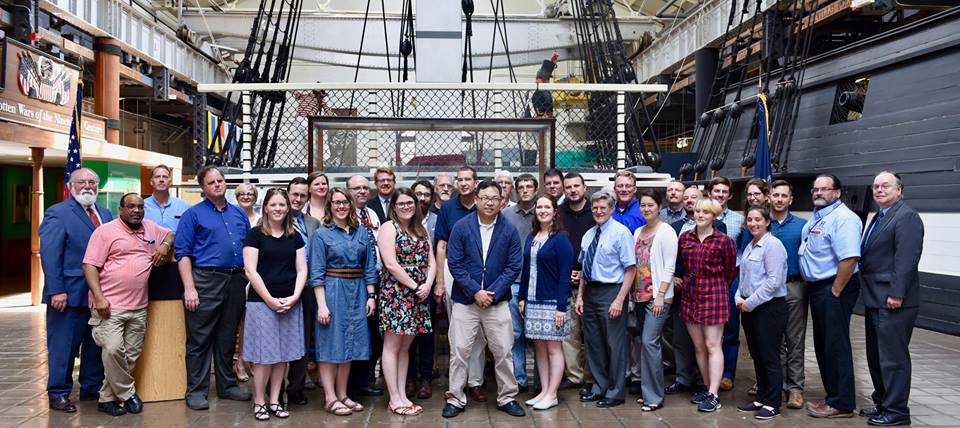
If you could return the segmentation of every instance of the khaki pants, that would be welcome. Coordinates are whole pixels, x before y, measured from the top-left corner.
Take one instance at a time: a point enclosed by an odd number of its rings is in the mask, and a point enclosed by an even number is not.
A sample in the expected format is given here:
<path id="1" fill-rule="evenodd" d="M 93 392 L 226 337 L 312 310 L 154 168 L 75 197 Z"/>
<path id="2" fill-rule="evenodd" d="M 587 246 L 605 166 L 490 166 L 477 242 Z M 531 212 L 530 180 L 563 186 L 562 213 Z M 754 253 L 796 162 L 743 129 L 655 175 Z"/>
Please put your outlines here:
<path id="1" fill-rule="evenodd" d="M 467 380 L 468 362 L 475 343 L 481 337 L 485 337 L 492 355 L 498 387 L 497 396 L 497 405 L 504 405 L 512 401 L 519 391 L 513 370 L 512 349 L 514 338 L 508 301 L 502 301 L 483 310 L 474 304 L 468 305 L 453 303 L 449 331 L 450 353 L 451 351 L 449 390 L 446 394 L 447 402 L 462 408 L 466 406 L 466 396 L 463 390 Z"/>
<path id="2" fill-rule="evenodd" d="M 99 402 L 125 401 L 135 394 L 134 381 L 133 375 L 135 364 L 142 351 L 146 327 L 147 313 L 146 309 L 134 310 L 111 309 L 111 313 L 108 319 L 102 319 L 96 310 L 91 310 L 91 318 L 89 322 L 92 327 L 92 335 L 95 342 L 102 350 L 102 358 L 104 369 L 104 382 L 100 390 Z"/>
<path id="3" fill-rule="evenodd" d="M 486 352 L 485 354 L 486 341 L 483 335 L 479 335 L 468 357 L 468 387 L 482 387 L 484 382 L 484 374 L 486 363 Z M 448 316 L 448 323 L 452 325 L 453 301 L 451 297 L 452 291 L 453 278 L 448 269 L 445 269 L 444 276 L 446 285 L 445 290 L 446 294 L 444 302 L 446 311 Z M 452 358 L 452 349 L 449 354 Z"/>
<path id="4" fill-rule="evenodd" d="M 583 384 L 593 381 L 588 365 L 586 363 L 586 356 L 583 348 L 582 325 L 582 318 L 571 310 L 571 333 L 569 337 L 561 343 L 565 362 L 565 377 L 570 381 L 576 384 Z M 577 289 L 572 287 L 571 292 L 570 306 L 573 306 L 577 297 Z"/>

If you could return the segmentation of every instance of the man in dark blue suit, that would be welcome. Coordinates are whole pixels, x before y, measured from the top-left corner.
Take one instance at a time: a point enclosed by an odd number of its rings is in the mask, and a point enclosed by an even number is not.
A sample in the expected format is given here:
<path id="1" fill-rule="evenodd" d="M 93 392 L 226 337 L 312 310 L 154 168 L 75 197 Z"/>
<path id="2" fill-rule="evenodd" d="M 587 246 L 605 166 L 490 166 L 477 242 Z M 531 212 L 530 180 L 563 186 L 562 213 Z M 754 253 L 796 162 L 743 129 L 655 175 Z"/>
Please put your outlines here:
<path id="1" fill-rule="evenodd" d="M 874 178 L 873 196 L 880 209 L 868 227 L 861 246 L 860 277 L 865 312 L 867 361 L 874 389 L 871 398 L 875 407 L 860 410 L 860 416 L 869 417 L 868 424 L 875 426 L 899 426 L 912 424 L 908 404 L 912 377 L 909 345 L 918 315 L 920 302 L 920 285 L 918 267 L 922 252 L 924 225 L 917 211 L 902 200 L 903 185 L 900 175 L 890 171 L 883 171 Z"/>
<path id="2" fill-rule="evenodd" d="M 44 277 L 43 303 L 47 304 L 46 321 L 48 357 L 48 381 L 47 390 L 50 409 L 71 413 L 76 411 L 76 406 L 69 398 L 73 385 L 72 375 L 75 359 L 79 353 L 81 360 L 79 378 L 81 400 L 97 400 L 104 377 L 100 348 L 94 343 L 88 321 L 91 315 L 88 303 L 88 288 L 83 275 L 82 262 L 89 239 L 96 227 L 112 220 L 111 212 L 96 203 L 100 179 L 91 169 L 81 168 L 72 173 L 69 184 L 71 197 L 47 209 L 39 229 L 41 261 Z"/>
<path id="3" fill-rule="evenodd" d="M 452 304 L 449 335 L 451 359 L 447 403 L 442 412 L 444 418 L 456 417 L 465 409 L 467 398 L 462 389 L 467 385 L 468 357 L 479 336 L 484 336 L 492 354 L 498 386 L 497 399 L 498 409 L 514 416 L 524 416 L 525 412 L 514 398 L 519 391 L 514 372 L 511 350 L 514 339 L 509 303 L 511 296 L 511 285 L 522 269 L 522 247 L 517 229 L 500 214 L 502 195 L 499 185 L 487 179 L 477 187 L 477 211 L 464 217 L 454 225 L 449 238 L 447 263 L 454 279 L 451 294 Z"/>

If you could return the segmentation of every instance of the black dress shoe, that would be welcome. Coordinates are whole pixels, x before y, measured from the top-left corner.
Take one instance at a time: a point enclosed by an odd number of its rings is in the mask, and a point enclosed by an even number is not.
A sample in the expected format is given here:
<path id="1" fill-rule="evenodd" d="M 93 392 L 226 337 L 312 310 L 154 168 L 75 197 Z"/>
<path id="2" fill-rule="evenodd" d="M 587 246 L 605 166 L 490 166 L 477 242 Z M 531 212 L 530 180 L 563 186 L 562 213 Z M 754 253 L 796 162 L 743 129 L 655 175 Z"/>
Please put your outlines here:
<path id="1" fill-rule="evenodd" d="M 619 406 L 624 404 L 624 400 L 619 400 L 613 399 L 605 398 L 597 401 L 596 406 L 600 408 L 606 408 Z"/>
<path id="2" fill-rule="evenodd" d="M 442 418 L 452 418 L 457 416 L 464 411 L 464 408 L 459 407 L 449 403 L 447 403 L 442 411 Z"/>
<path id="3" fill-rule="evenodd" d="M 592 393 L 592 390 L 588 390 L 584 393 L 582 389 L 579 398 L 581 402 L 595 402 L 602 399 L 602 395 Z"/>
<path id="4" fill-rule="evenodd" d="M 100 402 L 97 407 L 98 411 L 108 414 L 112 416 L 121 416 L 126 414 L 127 412 L 123 407 L 118 404 L 118 402 Z"/>
<path id="5" fill-rule="evenodd" d="M 558 390 L 564 390 L 578 388 L 582 385 L 573 382 L 566 378 L 564 378 L 559 385 Z"/>
<path id="6" fill-rule="evenodd" d="M 691 390 L 690 386 L 683 384 L 679 382 L 674 382 L 674 383 L 666 387 L 664 391 L 666 395 L 670 395 L 680 393 L 687 392 Z"/>
<path id="7" fill-rule="evenodd" d="M 382 396 L 384 393 L 382 389 L 374 386 L 364 386 L 357 390 L 358 395 L 363 396 Z"/>
<path id="8" fill-rule="evenodd" d="M 860 409 L 859 416 L 863 417 L 872 418 L 883 414 L 882 410 L 878 407 L 874 406 L 876 407 L 866 408 Z"/>
<path id="9" fill-rule="evenodd" d="M 512 400 L 504 405 L 497 405 L 498 410 L 505 412 L 509 415 L 517 417 L 521 417 L 525 416 L 525 412 L 518 402 L 514 400 Z"/>
<path id="10" fill-rule="evenodd" d="M 911 424 L 911 420 L 908 415 L 904 416 L 895 416 L 888 414 L 881 414 L 881 415 L 873 417 L 868 420 L 868 425 L 875 426 L 903 426 Z"/>
<path id="11" fill-rule="evenodd" d="M 49 401 L 49 408 L 55 410 L 67 413 L 73 413 L 77 411 L 77 409 L 73 402 L 71 402 L 68 396 L 58 396 L 60 397 L 50 398 Z"/>
<path id="12" fill-rule="evenodd" d="M 138 414 L 142 412 L 143 408 L 143 403 L 141 399 L 135 394 L 134 394 L 122 404 L 125 410 L 129 412 L 134 414 Z"/>
<path id="13" fill-rule="evenodd" d="M 288 393 L 287 399 L 290 404 L 305 405 L 308 403 L 307 397 L 302 394 L 294 394 Z"/>
<path id="14" fill-rule="evenodd" d="M 584 383 L 582 388 L 580 388 L 579 393 L 580 396 L 588 395 L 592 394 L 592 384 L 588 383 Z"/>

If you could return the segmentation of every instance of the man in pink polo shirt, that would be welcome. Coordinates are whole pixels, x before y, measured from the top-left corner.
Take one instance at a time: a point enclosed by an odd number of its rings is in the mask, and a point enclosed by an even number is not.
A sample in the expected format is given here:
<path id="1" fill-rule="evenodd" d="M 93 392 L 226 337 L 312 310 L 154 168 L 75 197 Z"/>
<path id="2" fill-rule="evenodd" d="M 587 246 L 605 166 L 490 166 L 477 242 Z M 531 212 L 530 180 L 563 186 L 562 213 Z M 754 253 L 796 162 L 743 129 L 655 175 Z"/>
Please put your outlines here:
<path id="1" fill-rule="evenodd" d="M 101 347 L 105 379 L 100 391 L 98 410 L 114 416 L 141 412 L 143 404 L 135 392 L 133 374 L 135 363 L 141 353 L 146 328 L 147 284 L 151 269 L 160 263 L 170 252 L 174 239 L 174 233 L 148 220 L 144 220 L 144 200 L 135 193 L 127 193 L 120 199 L 119 218 L 96 228 L 90 239 L 83 261 L 83 271 L 90 291 L 92 336 L 96 344 Z"/>

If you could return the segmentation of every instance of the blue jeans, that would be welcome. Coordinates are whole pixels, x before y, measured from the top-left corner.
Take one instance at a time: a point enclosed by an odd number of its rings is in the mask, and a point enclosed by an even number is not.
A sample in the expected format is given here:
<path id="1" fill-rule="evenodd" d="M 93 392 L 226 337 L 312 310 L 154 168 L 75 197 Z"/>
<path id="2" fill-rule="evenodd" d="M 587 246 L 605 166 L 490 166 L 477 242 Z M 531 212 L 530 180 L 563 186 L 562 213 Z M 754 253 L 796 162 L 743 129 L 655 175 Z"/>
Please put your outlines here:
<path id="1" fill-rule="evenodd" d="M 724 326 L 722 342 L 722 350 L 724 358 L 724 368 L 722 377 L 731 379 L 735 379 L 739 351 L 740 343 L 740 312 L 735 303 L 735 296 L 738 290 L 739 282 L 739 274 L 731 283 L 729 296 L 730 314 L 728 322 Z"/>
<path id="2" fill-rule="evenodd" d="M 514 373 L 518 385 L 522 386 L 527 384 L 526 361 L 525 351 L 526 349 L 524 329 L 524 321 L 519 312 L 518 303 L 518 299 L 520 284 L 515 282 L 511 287 L 512 296 L 509 304 L 514 334 L 514 343 L 512 349 L 512 356 L 514 368 Z"/>

